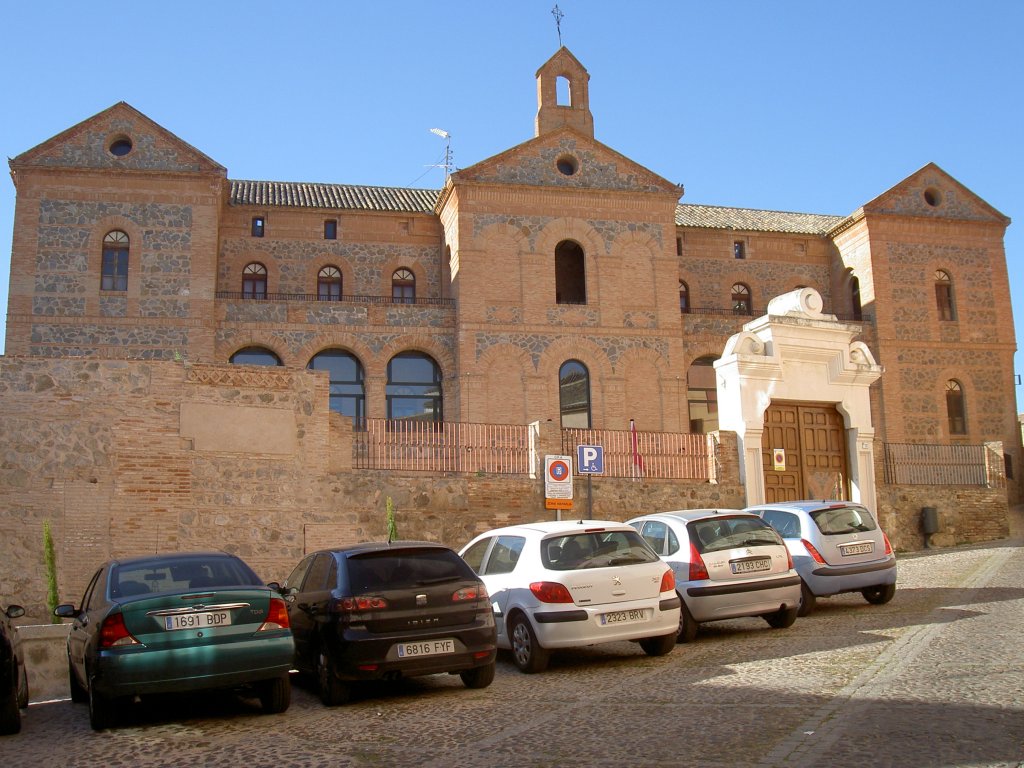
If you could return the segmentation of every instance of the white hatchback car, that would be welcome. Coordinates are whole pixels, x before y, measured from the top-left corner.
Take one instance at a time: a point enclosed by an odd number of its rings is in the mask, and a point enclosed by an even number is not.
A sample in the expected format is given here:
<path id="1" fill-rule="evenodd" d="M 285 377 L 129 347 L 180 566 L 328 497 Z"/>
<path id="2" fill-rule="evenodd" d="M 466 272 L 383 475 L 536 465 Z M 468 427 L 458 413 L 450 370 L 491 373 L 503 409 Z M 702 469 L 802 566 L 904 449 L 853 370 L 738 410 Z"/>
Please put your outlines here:
<path id="1" fill-rule="evenodd" d="M 681 643 L 694 640 L 699 624 L 717 620 L 754 616 L 762 617 L 772 628 L 785 628 L 794 624 L 800 603 L 800 580 L 786 546 L 780 535 L 756 515 L 730 509 L 694 509 L 644 515 L 628 521 L 673 570 L 682 604 L 678 638 Z"/>
<path id="2" fill-rule="evenodd" d="M 551 650 L 616 641 L 637 641 L 649 656 L 663 655 L 673 650 L 681 610 L 672 571 L 631 527 L 619 522 L 581 520 L 540 522 L 497 529 L 479 535 L 459 552 L 484 582 L 491 597 L 497 628 L 497 647 L 511 650 L 515 664 L 525 673 L 545 670 Z"/>

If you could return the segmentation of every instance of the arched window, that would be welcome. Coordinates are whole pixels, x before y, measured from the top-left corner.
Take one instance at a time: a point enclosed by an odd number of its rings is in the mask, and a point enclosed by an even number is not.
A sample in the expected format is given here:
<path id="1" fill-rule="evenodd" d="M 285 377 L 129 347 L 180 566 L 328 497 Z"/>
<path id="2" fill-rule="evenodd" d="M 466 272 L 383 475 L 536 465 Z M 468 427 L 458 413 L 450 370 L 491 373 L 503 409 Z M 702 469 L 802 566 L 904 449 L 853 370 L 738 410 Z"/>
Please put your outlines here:
<path id="1" fill-rule="evenodd" d="M 436 362 L 428 355 L 418 352 L 403 352 L 395 356 L 389 361 L 387 369 L 386 402 L 388 419 L 443 422 L 443 399 L 441 371 Z"/>
<path id="2" fill-rule="evenodd" d="M 850 275 L 850 289 L 853 317 L 857 321 L 861 321 L 863 317 L 859 279 L 856 276 Z"/>
<path id="3" fill-rule="evenodd" d="M 679 280 L 679 301 L 680 311 L 682 314 L 686 314 L 690 313 L 691 306 L 690 303 L 690 297 L 688 284 L 684 280 Z"/>
<path id="4" fill-rule="evenodd" d="M 252 346 L 241 349 L 232 355 L 229 362 L 233 364 L 273 366 L 279 366 L 282 364 L 280 358 L 273 352 L 265 348 L 256 346 Z"/>
<path id="5" fill-rule="evenodd" d="M 956 321 L 956 315 L 953 292 L 953 287 L 950 275 L 942 269 L 935 271 L 934 275 L 935 285 L 935 292 L 938 314 L 940 321 Z"/>
<path id="6" fill-rule="evenodd" d="M 365 428 L 365 403 L 364 370 L 359 360 L 349 352 L 336 349 L 329 349 L 316 354 L 307 365 L 309 369 L 329 372 L 330 385 L 329 408 L 352 419 L 353 428 L 359 430 Z"/>
<path id="7" fill-rule="evenodd" d="M 129 236 L 124 232 L 117 229 L 104 235 L 103 244 L 101 274 L 101 290 L 112 291 L 127 291 L 127 287 L 129 260 Z"/>
<path id="8" fill-rule="evenodd" d="M 752 313 L 752 301 L 749 287 L 741 283 L 737 283 L 732 286 L 731 298 L 733 311 L 735 314 L 748 315 Z"/>
<path id="9" fill-rule="evenodd" d="M 267 296 L 267 271 L 265 266 L 259 263 L 250 263 L 243 269 L 243 281 L 242 288 L 243 298 L 252 299 L 265 299 Z"/>
<path id="10" fill-rule="evenodd" d="M 317 281 L 318 297 L 319 300 L 340 300 L 342 293 L 342 273 L 336 266 L 326 266 L 319 270 Z"/>
<path id="11" fill-rule="evenodd" d="M 555 250 L 555 266 L 556 304 L 586 304 L 585 256 L 582 247 L 575 242 L 566 240 L 559 243 Z"/>
<path id="12" fill-rule="evenodd" d="M 946 403 L 949 431 L 950 435 L 967 435 L 966 421 L 965 398 L 962 386 L 957 380 L 948 380 L 946 384 Z"/>
<path id="13" fill-rule="evenodd" d="M 687 380 L 690 432 L 696 434 L 705 434 L 719 430 L 716 375 L 713 366 L 718 358 L 711 356 L 706 356 L 697 359 L 692 363 L 687 375 Z"/>
<path id="14" fill-rule="evenodd" d="M 559 387 L 560 419 L 562 428 L 574 428 L 589 429 L 591 425 L 591 402 L 588 369 L 580 362 L 576 360 L 567 360 L 559 369 Z"/>
<path id="15" fill-rule="evenodd" d="M 416 300 L 415 277 L 411 270 L 404 268 L 399 268 L 393 273 L 392 280 L 392 297 L 393 303 L 403 303 L 414 304 Z"/>

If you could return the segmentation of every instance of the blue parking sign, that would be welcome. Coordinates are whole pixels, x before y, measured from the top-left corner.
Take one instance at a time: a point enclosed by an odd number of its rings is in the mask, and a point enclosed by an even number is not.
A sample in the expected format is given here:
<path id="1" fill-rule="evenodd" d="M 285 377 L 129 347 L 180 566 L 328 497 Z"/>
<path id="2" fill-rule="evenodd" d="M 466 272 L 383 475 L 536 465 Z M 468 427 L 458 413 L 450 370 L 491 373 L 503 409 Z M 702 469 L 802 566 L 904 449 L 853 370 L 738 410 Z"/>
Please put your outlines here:
<path id="1" fill-rule="evenodd" d="M 603 473 L 603 446 L 595 445 L 579 445 L 577 448 L 577 469 L 580 474 L 599 474 Z"/>

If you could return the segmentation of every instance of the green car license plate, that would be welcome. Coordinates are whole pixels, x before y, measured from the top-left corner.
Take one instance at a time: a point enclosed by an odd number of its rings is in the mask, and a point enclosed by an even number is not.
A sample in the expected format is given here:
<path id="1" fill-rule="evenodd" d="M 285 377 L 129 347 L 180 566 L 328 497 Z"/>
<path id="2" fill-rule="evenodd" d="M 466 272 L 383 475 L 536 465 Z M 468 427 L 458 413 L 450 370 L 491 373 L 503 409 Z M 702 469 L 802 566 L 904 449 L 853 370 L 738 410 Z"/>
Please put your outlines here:
<path id="1" fill-rule="evenodd" d="M 203 629 L 231 625 L 231 614 L 227 611 L 210 611 L 181 614 L 176 614 L 164 617 L 164 629 L 169 630 Z"/>

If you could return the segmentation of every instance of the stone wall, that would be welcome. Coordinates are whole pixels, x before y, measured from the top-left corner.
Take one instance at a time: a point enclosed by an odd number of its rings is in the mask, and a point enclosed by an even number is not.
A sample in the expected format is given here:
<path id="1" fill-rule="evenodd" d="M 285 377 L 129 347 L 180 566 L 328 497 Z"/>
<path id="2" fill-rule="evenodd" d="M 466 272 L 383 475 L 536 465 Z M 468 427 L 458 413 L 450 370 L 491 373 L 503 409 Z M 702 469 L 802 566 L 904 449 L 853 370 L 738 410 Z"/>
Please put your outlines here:
<path id="1" fill-rule="evenodd" d="M 6 357 L 0 361 L 0 591 L 25 607 L 31 621 L 46 621 L 42 527 L 49 520 L 57 550 L 60 601 L 77 602 L 96 567 L 108 558 L 162 551 L 218 548 L 241 555 L 267 580 L 282 579 L 306 552 L 322 547 L 384 537 L 386 498 L 392 497 L 402 538 L 437 540 L 458 548 L 476 533 L 498 525 L 553 518 L 556 513 L 544 509 L 543 479 L 519 475 L 439 475 L 351 469 L 351 434 L 346 422 L 328 410 L 328 382 L 325 374 L 297 369 L 134 361 L 100 361 Z M 738 479 L 735 436 L 723 434 L 718 483 L 594 478 L 593 516 L 621 520 L 649 510 L 705 506 L 742 507 L 744 496 Z M 540 454 L 561 454 L 560 430 L 547 422 L 541 425 Z M 586 509 L 586 480 L 577 481 L 575 515 Z"/>

